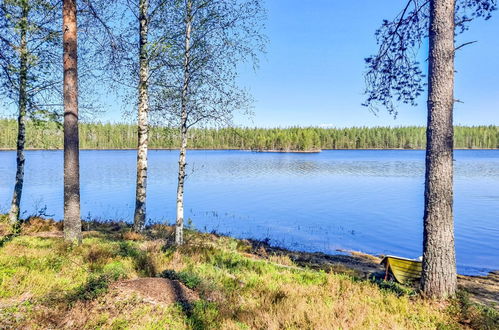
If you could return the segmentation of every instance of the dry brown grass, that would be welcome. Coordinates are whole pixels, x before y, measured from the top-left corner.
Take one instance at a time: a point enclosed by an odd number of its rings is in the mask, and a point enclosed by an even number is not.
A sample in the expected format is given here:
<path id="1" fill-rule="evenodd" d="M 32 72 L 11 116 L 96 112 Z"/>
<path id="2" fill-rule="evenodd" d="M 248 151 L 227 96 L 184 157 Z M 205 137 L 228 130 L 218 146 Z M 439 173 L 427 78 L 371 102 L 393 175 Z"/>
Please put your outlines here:
<path id="1" fill-rule="evenodd" d="M 145 236 L 139 233 L 132 231 L 126 231 L 122 233 L 122 239 L 126 240 L 137 241 L 142 241 L 146 239 Z"/>
<path id="2" fill-rule="evenodd" d="M 162 224 L 154 224 L 148 228 L 148 234 L 151 238 L 156 239 L 164 239 L 168 240 L 173 239 L 174 232 L 174 228 L 171 226 L 166 225 Z"/>
<path id="3" fill-rule="evenodd" d="M 299 255 L 295 252 L 287 254 L 265 249 L 265 254 L 251 254 L 253 247 L 249 242 L 216 235 L 187 232 L 185 245 L 179 248 L 171 247 L 167 235 L 160 239 L 150 239 L 156 235 L 171 232 L 171 228 L 159 226 L 138 240 L 122 239 L 129 228 L 118 227 L 118 232 L 108 232 L 110 224 L 104 232 L 88 232 L 81 247 L 73 247 L 64 243 L 60 238 L 48 237 L 20 236 L 8 242 L 0 251 L 0 325 L 15 328 L 91 328 L 114 329 L 121 328 L 216 329 L 379 329 L 432 329 L 436 328 L 455 329 L 469 326 L 486 329 L 496 325 L 494 317 L 470 305 L 457 304 L 443 305 L 421 299 L 409 289 L 395 291 L 391 286 L 360 279 L 354 276 L 336 273 L 328 257 L 320 254 Z M 181 282 L 187 287 L 196 291 L 201 300 L 184 304 L 165 304 L 154 298 L 159 293 L 149 290 L 125 290 L 118 285 L 124 280 L 160 276 Z M 295 261 L 299 256 L 306 261 L 327 260 L 329 269 L 319 270 L 298 267 Z"/>
<path id="4" fill-rule="evenodd" d="M 27 234 L 31 233 L 48 232 L 57 232 L 63 230 L 63 226 L 62 222 L 57 222 L 52 219 L 45 219 L 38 217 L 29 217 L 21 226 L 23 233 Z"/>
<path id="5" fill-rule="evenodd" d="M 286 266 L 295 266 L 294 262 L 288 257 L 290 256 L 280 255 L 272 255 L 268 257 L 268 260 L 273 263 Z"/>

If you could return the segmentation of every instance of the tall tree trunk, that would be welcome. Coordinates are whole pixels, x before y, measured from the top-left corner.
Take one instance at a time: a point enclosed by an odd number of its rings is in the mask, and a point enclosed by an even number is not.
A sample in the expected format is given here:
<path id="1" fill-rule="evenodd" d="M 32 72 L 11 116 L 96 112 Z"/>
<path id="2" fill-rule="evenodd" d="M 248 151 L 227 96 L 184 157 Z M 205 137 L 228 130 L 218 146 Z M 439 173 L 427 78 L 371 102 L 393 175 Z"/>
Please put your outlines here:
<path id="1" fill-rule="evenodd" d="M 426 160 L 425 191 L 424 232 L 422 287 L 423 294 L 428 297 L 441 299 L 455 294 L 457 281 L 454 240 L 453 205 L 453 110 L 454 98 L 453 94 L 454 82 L 454 20 L 455 4 L 454 0 L 431 0 L 430 5 L 430 32 L 428 111 Z"/>
<path id="2" fill-rule="evenodd" d="M 184 220 L 184 188 L 186 160 L 187 138 L 187 133 L 188 127 L 187 123 L 188 117 L 187 103 L 188 99 L 190 72 L 190 49 L 192 22 L 192 0 L 187 0 L 185 24 L 186 24 L 185 33 L 184 67 L 184 77 L 182 89 L 181 104 L 181 124 L 180 122 L 181 143 L 179 157 L 178 188 L 177 186 L 177 213 L 176 222 L 175 243 L 181 246 L 184 242 L 183 236 Z"/>
<path id="3" fill-rule="evenodd" d="M 16 179 L 9 216 L 10 224 L 18 224 L 20 212 L 20 205 L 24 179 L 24 171 L 25 157 L 24 153 L 25 143 L 25 119 L 27 108 L 27 90 L 28 58 L 27 39 L 28 19 L 29 7 L 27 3 L 23 3 L 21 24 L 20 47 L 19 88 L 18 113 L 18 125 L 17 146 L 16 169 Z"/>
<path id="4" fill-rule="evenodd" d="M 184 189 L 186 160 L 187 140 L 187 127 L 185 123 L 181 127 L 181 143 L 179 159 L 178 185 L 177 190 L 177 213 L 176 220 L 175 243 L 178 245 L 182 245 L 184 242 L 183 234 L 184 224 Z M 184 111 L 182 111 L 182 120 L 184 123 L 184 115 Z"/>
<path id="5" fill-rule="evenodd" d="M 146 197 L 147 175 L 147 162 L 148 140 L 148 69 L 147 47 L 148 21 L 147 13 L 148 9 L 148 0 L 140 0 L 139 5 L 139 27 L 140 31 L 139 46 L 139 65 L 140 65 L 138 94 L 138 140 L 137 163 L 136 194 L 136 199 L 134 219 L 134 230 L 139 233 L 144 229 L 146 213 Z"/>
<path id="6" fill-rule="evenodd" d="M 77 31 L 76 0 L 63 0 L 63 48 L 64 84 L 63 88 L 64 100 L 64 234 L 65 240 L 74 243 L 81 243 L 82 236 L 81 232 L 80 201 L 79 162 L 78 108 L 78 86 L 77 55 Z"/>

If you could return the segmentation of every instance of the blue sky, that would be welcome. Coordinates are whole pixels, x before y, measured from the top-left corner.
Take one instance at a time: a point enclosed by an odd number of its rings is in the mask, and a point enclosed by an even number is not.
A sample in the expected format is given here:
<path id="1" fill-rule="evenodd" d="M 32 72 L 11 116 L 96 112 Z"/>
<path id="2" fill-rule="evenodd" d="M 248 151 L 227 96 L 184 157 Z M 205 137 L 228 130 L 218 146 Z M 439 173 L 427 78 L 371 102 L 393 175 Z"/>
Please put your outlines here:
<path id="1" fill-rule="evenodd" d="M 364 58 L 376 51 L 374 32 L 384 18 L 393 18 L 401 9 L 403 1 L 383 0 L 345 1 L 323 0 L 307 1 L 299 0 L 267 0 L 268 14 L 267 31 L 270 42 L 267 55 L 262 61 L 261 69 L 255 73 L 249 71 L 243 73 L 241 81 L 250 88 L 256 100 L 253 119 L 238 118 L 239 124 L 255 126 L 330 125 L 338 127 L 390 125 L 424 125 L 426 121 L 426 110 L 424 96 L 417 107 L 401 106 L 397 120 L 382 111 L 376 116 L 362 106 L 364 85 Z M 455 105 L 455 123 L 464 125 L 499 124 L 499 43 L 497 39 L 499 32 L 499 17 L 494 17 L 488 21 L 476 21 L 468 32 L 458 38 L 457 42 L 479 40 L 476 44 L 465 47 L 458 52 L 456 60 L 456 98 L 464 102 Z"/>
<path id="2" fill-rule="evenodd" d="M 266 31 L 269 41 L 267 52 L 262 58 L 260 67 L 256 72 L 249 68 L 241 70 L 240 83 L 251 92 L 255 100 L 252 117 L 237 115 L 233 124 L 240 126 L 274 127 L 301 126 L 330 126 L 334 127 L 426 125 L 425 95 L 421 98 L 417 107 L 401 106 L 396 120 L 381 109 L 377 116 L 361 105 L 364 100 L 364 58 L 377 51 L 374 34 L 383 19 L 393 19 L 400 10 L 405 1 L 376 0 L 341 1 L 335 0 L 266 0 L 268 18 Z M 458 52 L 456 59 L 456 80 L 455 97 L 465 103 L 457 103 L 455 107 L 455 124 L 470 125 L 492 124 L 499 125 L 499 53 L 499 10 L 489 21 L 478 20 L 472 23 L 471 29 L 457 39 L 457 43 L 478 40 L 475 44 L 465 47 Z M 123 108 L 134 114 L 134 104 L 122 106 L 120 100 L 110 94 L 101 100 L 106 111 L 95 119 L 105 122 L 133 122 L 133 117 L 122 117 Z"/>

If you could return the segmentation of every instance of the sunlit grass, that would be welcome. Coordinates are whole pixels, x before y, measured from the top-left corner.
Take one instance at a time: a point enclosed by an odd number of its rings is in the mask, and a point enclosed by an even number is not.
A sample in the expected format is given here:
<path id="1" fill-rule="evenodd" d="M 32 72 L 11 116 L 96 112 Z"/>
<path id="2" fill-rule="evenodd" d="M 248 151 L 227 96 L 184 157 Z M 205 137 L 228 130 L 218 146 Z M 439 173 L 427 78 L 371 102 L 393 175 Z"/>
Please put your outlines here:
<path id="1" fill-rule="evenodd" d="M 442 304 L 423 300 L 411 289 L 396 288 L 338 273 L 331 273 L 296 267 L 288 257 L 259 258 L 249 253 L 249 243 L 234 239 L 189 231 L 186 236 L 187 244 L 179 248 L 171 247 L 167 241 L 119 233 L 105 234 L 96 231 L 86 235 L 81 246 L 71 247 L 63 243 L 62 239 L 25 236 L 15 237 L 0 249 L 0 324 L 13 327 L 102 328 L 184 329 L 199 328 L 239 329 L 252 328 L 279 329 L 370 328 L 423 329 L 445 328 L 450 329 L 463 327 L 463 316 L 477 320 L 473 327 L 484 328 L 496 325 L 497 315 L 478 312 L 475 307 L 458 303 Z M 159 276 L 180 281 L 200 294 L 201 299 L 187 306 L 181 304 L 165 305 L 153 303 L 144 298 L 132 294 L 121 295 L 108 289 L 116 280 Z"/>

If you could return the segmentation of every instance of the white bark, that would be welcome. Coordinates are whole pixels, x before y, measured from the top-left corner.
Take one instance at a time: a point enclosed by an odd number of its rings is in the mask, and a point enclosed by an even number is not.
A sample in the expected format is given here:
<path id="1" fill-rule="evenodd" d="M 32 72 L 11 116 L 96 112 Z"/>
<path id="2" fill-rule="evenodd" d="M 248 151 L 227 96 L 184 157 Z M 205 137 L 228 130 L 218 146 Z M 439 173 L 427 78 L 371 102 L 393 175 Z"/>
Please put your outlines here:
<path id="1" fill-rule="evenodd" d="M 27 4 L 23 5 L 21 28 L 20 48 L 19 87 L 18 118 L 17 152 L 16 163 L 16 172 L 15 185 L 9 215 L 10 224 L 15 224 L 19 221 L 20 207 L 24 178 L 24 171 L 25 157 L 24 153 L 25 143 L 25 119 L 27 108 L 27 80 L 28 68 L 27 63 L 28 59 L 27 36 L 27 31 L 28 15 L 29 9 Z"/>
<path id="2" fill-rule="evenodd" d="M 148 141 L 148 78 L 149 70 L 148 66 L 147 49 L 148 21 L 147 15 L 148 7 L 148 0 L 140 0 L 139 7 L 139 26 L 140 30 L 139 47 L 139 62 L 140 68 L 139 75 L 138 130 L 137 170 L 136 185 L 136 198 L 134 220 L 134 230 L 139 233 L 144 229 L 146 213 L 146 198 L 147 176 L 147 163 Z"/>
<path id="3" fill-rule="evenodd" d="M 181 246 L 184 242 L 183 232 L 184 226 L 184 189 L 186 160 L 187 138 L 187 133 L 188 127 L 187 123 L 188 117 L 188 111 L 187 106 L 189 89 L 190 67 L 190 55 L 192 23 L 192 0 L 187 0 L 186 8 L 185 31 L 184 69 L 184 79 L 182 88 L 181 107 L 181 121 L 180 125 L 181 141 L 179 160 L 178 185 L 177 190 L 177 211 L 175 237 L 175 243 Z"/>

